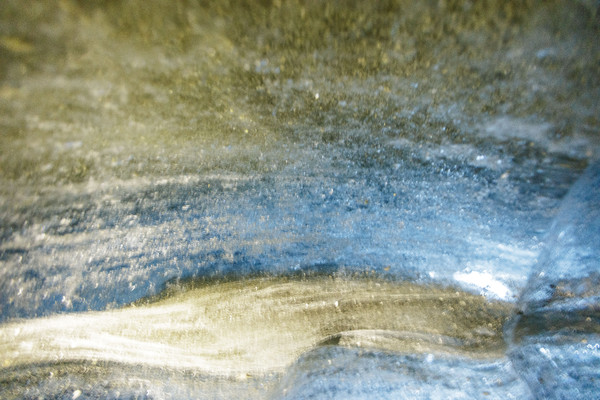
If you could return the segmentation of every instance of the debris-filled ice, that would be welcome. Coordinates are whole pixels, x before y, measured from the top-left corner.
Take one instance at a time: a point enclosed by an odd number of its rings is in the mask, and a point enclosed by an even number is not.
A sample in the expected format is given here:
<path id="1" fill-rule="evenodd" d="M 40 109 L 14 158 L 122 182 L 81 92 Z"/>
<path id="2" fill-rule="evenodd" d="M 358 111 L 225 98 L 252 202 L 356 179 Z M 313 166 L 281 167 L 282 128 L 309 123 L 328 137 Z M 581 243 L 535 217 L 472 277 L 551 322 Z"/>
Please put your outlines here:
<path id="1" fill-rule="evenodd" d="M 260 1 L 64 1 L 57 2 L 5 0 L 0 8 L 0 369 L 0 397 L 137 398 L 241 397 L 308 398 L 591 398 L 598 389 L 598 184 L 600 73 L 600 6 L 596 0 L 471 1 L 467 0 L 348 2 L 286 0 Z M 217 373 L 190 366 L 156 365 L 135 357 L 110 358 L 104 346 L 94 353 L 81 342 L 99 332 L 91 325 L 78 334 L 39 329 L 28 340 L 18 338 L 26 330 L 70 318 L 77 324 L 137 307 L 137 317 L 157 298 L 173 302 L 196 285 L 241 284 L 243 289 L 255 280 L 291 280 L 294 294 L 315 277 L 388 285 L 412 285 L 431 294 L 446 290 L 462 298 L 483 295 L 480 313 L 420 299 L 416 308 L 427 324 L 409 323 L 405 330 L 381 321 L 366 327 L 357 322 L 358 314 L 341 312 L 335 331 L 310 331 L 325 342 L 313 342 L 281 370 L 258 374 Z M 499 335 L 500 329 L 476 324 L 494 316 L 494 306 L 517 310 L 505 329 L 506 354 L 464 357 L 451 343 L 459 338 Z M 446 311 L 478 326 L 443 335 L 433 322 Z M 144 351 L 176 337 L 187 338 L 200 328 L 192 322 L 140 346 Z M 43 342 L 72 349 L 54 359 L 24 357 Z M 257 307 L 279 299 L 284 314 L 297 298 L 271 296 L 243 300 Z M 336 308 L 359 294 L 324 291 L 322 300 Z M 419 331 L 412 351 L 382 344 Z M 141 337 L 169 320 L 162 314 L 132 330 Z M 256 316 L 240 336 L 240 345 L 259 333 Z M 395 293 L 385 292 L 380 303 L 399 304 Z M 315 310 L 308 321 L 323 321 L 328 314 Z M 222 354 L 232 362 L 249 348 Z M 435 352 L 425 344 L 442 337 Z M 227 318 L 231 316 L 206 313 L 205 318 Z M 117 342 L 133 332 L 114 334 Z"/>

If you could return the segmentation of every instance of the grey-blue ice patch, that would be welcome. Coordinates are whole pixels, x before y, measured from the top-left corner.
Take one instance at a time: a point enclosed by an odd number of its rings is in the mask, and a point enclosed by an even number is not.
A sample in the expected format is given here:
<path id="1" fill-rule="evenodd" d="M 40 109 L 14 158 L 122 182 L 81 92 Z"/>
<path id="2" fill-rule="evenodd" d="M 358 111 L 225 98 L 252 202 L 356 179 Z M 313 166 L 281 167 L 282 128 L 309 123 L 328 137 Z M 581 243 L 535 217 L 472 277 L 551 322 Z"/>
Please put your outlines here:
<path id="1" fill-rule="evenodd" d="M 532 398 L 529 388 L 516 374 L 507 358 L 488 360 L 467 359 L 463 357 L 426 354 L 397 354 L 334 346 L 325 346 L 304 354 L 290 369 L 273 395 L 274 398 L 293 399 L 411 399 L 528 399 Z"/>
<path id="2" fill-rule="evenodd" d="M 529 385 L 536 398 L 577 399 L 597 399 L 600 392 L 600 161 L 588 168 L 567 195 L 549 232 L 546 245 L 521 297 L 518 306 L 520 311 L 507 326 L 507 332 L 512 343 L 509 355 L 515 366 Z"/>

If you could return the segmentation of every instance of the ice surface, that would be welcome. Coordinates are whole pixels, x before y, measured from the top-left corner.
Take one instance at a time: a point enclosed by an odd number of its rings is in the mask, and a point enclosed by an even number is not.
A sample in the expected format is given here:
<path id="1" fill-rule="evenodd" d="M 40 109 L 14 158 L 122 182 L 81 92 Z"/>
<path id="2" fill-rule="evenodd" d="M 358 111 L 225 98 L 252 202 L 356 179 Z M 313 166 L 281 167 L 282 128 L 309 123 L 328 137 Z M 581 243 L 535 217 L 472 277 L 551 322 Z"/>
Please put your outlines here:
<path id="1" fill-rule="evenodd" d="M 562 237 L 575 242 L 567 247 L 551 224 L 567 191 L 599 153 L 598 5 L 596 1 L 354 1 L 342 6 L 323 1 L 160 1 L 90 2 L 67 0 L 55 4 L 4 0 L 0 12 L 0 321 L 117 309 L 188 279 L 240 279 L 251 276 L 299 276 L 312 273 L 370 276 L 434 287 L 457 288 L 535 310 L 551 295 L 561 292 L 578 294 L 548 304 L 548 311 L 566 313 L 597 302 L 588 292 L 597 279 L 587 273 L 598 260 L 583 253 L 594 236 L 583 220 L 567 229 Z M 199 388 L 183 375 L 162 389 L 151 368 L 139 373 L 127 366 L 111 365 L 95 373 L 112 378 L 127 396 L 186 397 L 186 391 L 237 398 L 243 387 L 260 387 L 260 380 L 224 384 L 216 379 Z M 67 367 L 62 379 L 42 381 L 30 394 L 112 396 L 121 389 L 74 387 L 93 378 Z M 524 341 L 523 355 L 533 378 L 548 353 L 558 365 L 553 344 Z M 497 392 L 478 382 L 447 395 L 480 397 L 522 394 L 522 382 Z M 436 362 L 426 367 L 450 375 L 447 362 L 482 383 L 480 364 L 462 360 Z M 287 389 L 309 396 L 318 385 L 289 374 Z M 573 212 L 560 217 L 575 221 L 591 202 L 570 200 Z M 437 386 L 407 375 L 407 385 L 430 394 Z M 150 382 L 154 395 L 128 385 L 126 376 Z M 368 396 L 392 397 L 399 386 L 376 386 Z M 594 358 L 592 337 L 572 350 Z M 385 355 L 403 364 L 412 355 Z M 533 267 L 547 276 L 528 280 Z M 566 365 L 578 366 L 577 358 L 564 357 Z M 333 348 L 338 357 L 358 357 Z M 344 392 L 338 383 L 331 383 L 337 396 Z M 15 377 L 16 398 L 23 387 Z"/>
<path id="2" fill-rule="evenodd" d="M 549 397 L 587 399 L 597 396 L 600 379 L 600 321 L 599 317 L 600 293 L 600 163 L 595 162 L 573 187 L 564 201 L 560 211 L 549 232 L 547 243 L 519 301 L 519 312 L 507 326 L 512 343 L 511 358 L 538 398 Z"/>
<path id="3" fill-rule="evenodd" d="M 508 360 L 504 358 L 492 361 L 487 361 L 429 355 L 394 355 L 369 351 L 331 347 L 321 348 L 303 356 L 282 380 L 281 386 L 274 390 L 275 397 L 287 399 L 304 398 L 358 399 L 371 398 L 390 399 L 394 398 L 411 399 L 471 399 L 475 398 L 504 399 L 528 399 L 532 398 L 528 388 L 518 377 Z"/>

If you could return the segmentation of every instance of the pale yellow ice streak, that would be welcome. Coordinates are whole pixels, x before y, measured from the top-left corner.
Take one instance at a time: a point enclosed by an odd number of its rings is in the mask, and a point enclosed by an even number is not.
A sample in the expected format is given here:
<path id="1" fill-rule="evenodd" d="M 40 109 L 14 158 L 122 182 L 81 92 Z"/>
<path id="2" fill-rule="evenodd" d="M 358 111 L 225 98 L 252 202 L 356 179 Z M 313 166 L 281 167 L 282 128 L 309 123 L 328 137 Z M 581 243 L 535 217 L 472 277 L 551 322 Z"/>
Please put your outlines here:
<path id="1" fill-rule="evenodd" d="M 117 310 L 64 315 L 6 323 L 0 327 L 0 359 L 4 367 L 46 362 L 81 361 L 86 362 L 107 361 L 195 370 L 217 375 L 259 375 L 283 370 L 302 353 L 315 346 L 326 344 L 367 347 L 400 352 L 438 352 L 458 353 L 478 357 L 496 357 L 503 352 L 502 326 L 512 306 L 498 302 L 491 303 L 481 297 L 451 290 L 361 278 L 356 279 L 321 277 L 302 280 L 282 278 L 268 278 L 206 284 L 191 289 L 175 291 L 166 296 Z"/>

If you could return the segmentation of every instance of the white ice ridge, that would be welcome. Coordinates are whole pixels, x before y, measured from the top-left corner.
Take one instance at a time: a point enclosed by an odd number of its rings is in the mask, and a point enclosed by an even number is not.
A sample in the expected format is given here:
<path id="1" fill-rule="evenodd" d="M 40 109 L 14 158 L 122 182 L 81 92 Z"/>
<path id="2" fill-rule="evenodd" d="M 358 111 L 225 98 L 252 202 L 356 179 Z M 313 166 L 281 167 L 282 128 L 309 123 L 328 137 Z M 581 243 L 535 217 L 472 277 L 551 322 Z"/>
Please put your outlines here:
<path id="1" fill-rule="evenodd" d="M 503 300 L 510 300 L 513 295 L 512 291 L 503 283 L 495 278 L 493 275 L 488 272 L 483 272 L 466 270 L 462 272 L 457 271 L 453 275 L 453 277 L 456 281 L 477 287 L 481 289 L 480 293 L 487 297 L 494 297 Z"/>

